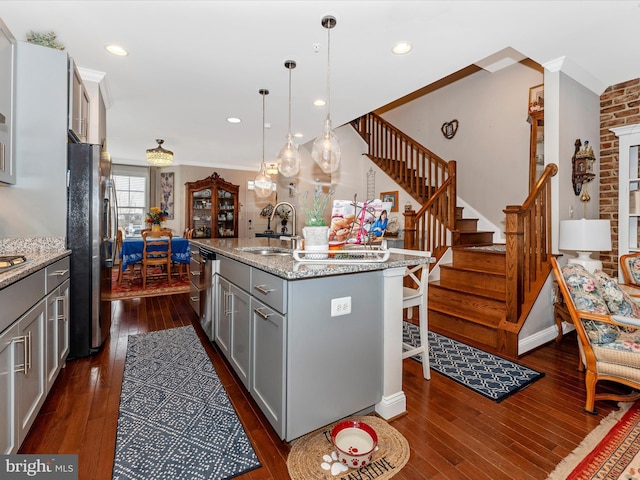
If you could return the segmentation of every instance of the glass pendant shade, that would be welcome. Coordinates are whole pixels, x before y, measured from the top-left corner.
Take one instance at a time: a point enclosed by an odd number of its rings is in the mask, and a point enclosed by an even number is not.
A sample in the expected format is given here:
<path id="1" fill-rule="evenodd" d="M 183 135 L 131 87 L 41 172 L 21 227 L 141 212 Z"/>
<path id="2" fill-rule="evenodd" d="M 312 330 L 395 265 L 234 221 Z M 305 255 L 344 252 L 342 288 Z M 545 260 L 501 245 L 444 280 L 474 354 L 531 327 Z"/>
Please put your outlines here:
<path id="1" fill-rule="evenodd" d="M 265 143 L 265 96 L 269 94 L 269 91 L 265 89 L 260 89 L 259 92 L 263 97 L 262 118 L 262 160 L 260 169 L 254 180 L 254 192 L 257 197 L 261 198 L 265 198 L 270 196 L 273 190 L 271 177 L 268 175 L 264 159 Z"/>
<path id="2" fill-rule="evenodd" d="M 322 133 L 315 139 L 312 149 L 312 159 L 319 165 L 323 172 L 328 173 L 336 172 L 339 167 L 341 158 L 341 150 L 339 142 L 332 128 L 330 116 L 330 30 L 335 27 L 337 22 L 334 16 L 324 16 L 321 22 L 322 26 L 327 29 L 327 116 L 324 122 Z"/>
<path id="3" fill-rule="evenodd" d="M 328 117 L 325 121 L 323 130 L 320 136 L 318 136 L 314 142 L 311 155 L 314 161 L 319 165 L 323 172 L 328 173 L 333 173 L 337 171 L 340 165 L 341 153 L 341 149 L 340 144 L 332 128 L 331 121 Z"/>
<path id="4" fill-rule="evenodd" d="M 280 151 L 277 158 L 278 162 L 278 169 L 279 173 L 286 177 L 290 177 L 295 175 L 299 172 L 301 160 L 299 151 L 293 141 L 293 136 L 291 133 L 291 70 L 296 68 L 296 62 L 292 60 L 287 60 L 283 65 L 289 70 L 288 111 L 288 133 L 286 143 Z"/>
<path id="5" fill-rule="evenodd" d="M 295 175 L 300 171 L 300 153 L 293 141 L 293 137 L 290 132 L 287 137 L 287 141 L 278 154 L 278 171 L 287 178 Z"/>
<path id="6" fill-rule="evenodd" d="M 149 164 L 159 167 L 167 166 L 173 164 L 173 152 L 165 149 L 161 146 L 165 141 L 161 139 L 156 139 L 158 146 L 155 148 L 146 150 L 146 157 Z"/>
<path id="7" fill-rule="evenodd" d="M 269 197 L 272 193 L 272 180 L 266 171 L 266 165 L 262 162 L 260 170 L 256 176 L 254 180 L 254 191 L 255 195 L 261 198 Z"/>

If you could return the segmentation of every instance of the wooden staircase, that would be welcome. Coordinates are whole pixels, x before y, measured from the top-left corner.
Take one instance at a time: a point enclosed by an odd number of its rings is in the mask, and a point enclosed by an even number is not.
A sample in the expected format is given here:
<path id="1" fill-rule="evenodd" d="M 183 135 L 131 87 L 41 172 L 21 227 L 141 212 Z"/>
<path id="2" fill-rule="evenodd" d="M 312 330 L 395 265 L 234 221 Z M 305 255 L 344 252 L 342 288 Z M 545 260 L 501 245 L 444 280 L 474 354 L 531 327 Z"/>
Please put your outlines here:
<path id="1" fill-rule="evenodd" d="M 418 211 L 405 212 L 405 237 L 404 248 L 429 251 L 439 260 L 451 245 L 452 264 L 440 264 L 440 280 L 429 283 L 429 329 L 433 331 L 506 357 L 518 358 L 518 335 L 550 270 L 548 259 L 551 249 L 551 199 L 550 178 L 557 173 L 557 165 L 549 164 L 522 205 L 508 206 L 504 209 L 506 245 L 493 245 L 493 232 L 477 231 L 477 219 L 462 218 L 462 209 L 456 206 L 456 161 L 445 161 L 372 112 L 350 123 L 369 145 L 368 157 L 422 205 Z"/>

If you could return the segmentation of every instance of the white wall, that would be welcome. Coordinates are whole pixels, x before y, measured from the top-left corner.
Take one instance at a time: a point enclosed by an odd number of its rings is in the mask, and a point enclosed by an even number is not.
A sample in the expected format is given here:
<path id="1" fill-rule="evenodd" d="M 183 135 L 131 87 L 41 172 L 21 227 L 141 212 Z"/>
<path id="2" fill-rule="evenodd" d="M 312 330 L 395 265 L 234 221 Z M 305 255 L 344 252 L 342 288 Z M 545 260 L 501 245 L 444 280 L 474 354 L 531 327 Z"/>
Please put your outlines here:
<path id="1" fill-rule="evenodd" d="M 458 164 L 458 196 L 497 226 L 504 230 L 504 208 L 508 205 L 522 204 L 528 193 L 528 180 L 530 125 L 527 121 L 529 88 L 543 83 L 542 73 L 521 64 L 516 64 L 492 74 L 483 70 L 384 114 L 385 119 L 445 160 L 456 160 Z M 441 125 L 454 119 L 458 119 L 459 129 L 453 139 L 446 139 L 441 131 Z"/>

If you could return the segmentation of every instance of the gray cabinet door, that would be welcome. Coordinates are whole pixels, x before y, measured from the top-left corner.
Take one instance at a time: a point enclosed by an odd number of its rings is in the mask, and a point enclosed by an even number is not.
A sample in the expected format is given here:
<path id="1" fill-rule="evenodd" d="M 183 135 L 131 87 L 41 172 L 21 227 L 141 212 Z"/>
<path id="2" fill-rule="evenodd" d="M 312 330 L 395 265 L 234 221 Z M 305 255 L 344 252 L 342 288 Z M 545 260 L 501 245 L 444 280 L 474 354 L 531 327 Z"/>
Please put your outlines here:
<path id="1" fill-rule="evenodd" d="M 272 426 L 281 438 L 284 438 L 284 409 L 285 387 L 284 377 L 285 373 L 285 351 L 286 317 L 280 314 L 254 298 L 251 300 L 252 332 L 253 336 L 252 349 L 252 361 L 251 394 L 262 411 Z"/>
<path id="2" fill-rule="evenodd" d="M 14 106 L 15 70 L 14 65 L 15 45 L 15 41 L 13 37 L 2 21 L 0 19 L 0 182 L 14 184 L 16 180 L 15 171 L 15 164 L 13 152 L 13 146 L 14 134 L 13 130 L 14 114 Z"/>
<path id="3" fill-rule="evenodd" d="M 217 274 L 216 279 L 217 298 L 218 298 L 216 313 L 214 319 L 215 323 L 214 334 L 215 343 L 220 349 L 226 358 L 229 358 L 231 331 L 231 295 L 229 289 L 231 284 L 226 280 Z"/>
<path id="4" fill-rule="evenodd" d="M 57 340 L 58 368 L 63 368 L 69 353 L 69 346 L 70 326 L 69 319 L 70 281 L 68 280 L 60 286 L 58 298 L 57 309 L 58 335 Z"/>
<path id="5" fill-rule="evenodd" d="M 247 390 L 251 390 L 249 382 L 250 377 L 251 343 L 251 333 L 250 296 L 244 291 L 233 284 L 230 284 L 231 302 L 231 331 L 230 354 L 229 359 L 232 366 Z"/>
<path id="6" fill-rule="evenodd" d="M 46 395 L 45 370 L 45 326 L 46 320 L 45 309 L 46 303 L 44 299 L 19 320 L 20 335 L 25 339 L 21 348 L 14 348 L 14 360 L 17 365 L 27 363 L 25 372 L 16 373 L 16 384 L 18 388 L 19 438 L 20 443 L 24 440 L 43 402 Z"/>
<path id="7" fill-rule="evenodd" d="M 19 446 L 17 435 L 18 428 L 17 421 L 16 403 L 15 399 L 16 389 L 14 369 L 14 339 L 20 336 L 19 324 L 17 322 L 0 336 L 0 454 L 6 454 L 15 453 Z"/>

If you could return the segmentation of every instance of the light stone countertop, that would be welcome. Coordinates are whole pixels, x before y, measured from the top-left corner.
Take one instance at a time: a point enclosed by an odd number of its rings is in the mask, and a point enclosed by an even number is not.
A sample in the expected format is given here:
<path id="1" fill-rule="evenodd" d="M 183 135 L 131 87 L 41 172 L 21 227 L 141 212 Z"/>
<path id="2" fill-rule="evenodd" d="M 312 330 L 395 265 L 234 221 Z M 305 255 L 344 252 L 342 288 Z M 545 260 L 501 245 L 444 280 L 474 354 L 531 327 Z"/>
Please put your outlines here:
<path id="1" fill-rule="evenodd" d="M 392 254 L 386 262 L 372 263 L 307 263 L 295 261 L 292 256 L 263 256 L 250 252 L 239 250 L 239 248 L 260 247 L 266 246 L 290 249 L 290 242 L 267 238 L 258 238 L 236 239 L 220 238 L 222 239 L 190 239 L 191 244 L 241 262 L 288 280 L 295 280 L 318 277 L 349 274 L 422 264 L 430 261 L 430 257 Z"/>
<path id="2" fill-rule="evenodd" d="M 3 289 L 35 272 L 44 268 L 67 256 L 71 255 L 71 250 L 61 250 L 57 251 L 37 251 L 29 253 L 23 251 L 2 253 L 10 255 L 14 254 L 19 255 L 25 255 L 27 261 L 19 266 L 10 269 L 0 274 L 0 289 Z"/>

